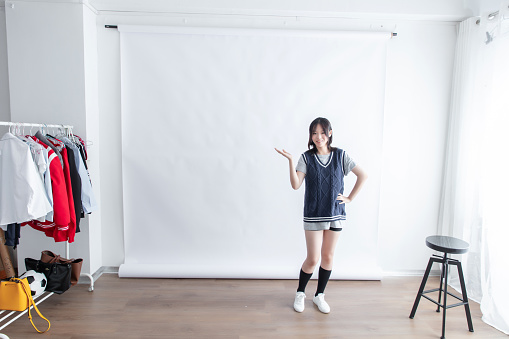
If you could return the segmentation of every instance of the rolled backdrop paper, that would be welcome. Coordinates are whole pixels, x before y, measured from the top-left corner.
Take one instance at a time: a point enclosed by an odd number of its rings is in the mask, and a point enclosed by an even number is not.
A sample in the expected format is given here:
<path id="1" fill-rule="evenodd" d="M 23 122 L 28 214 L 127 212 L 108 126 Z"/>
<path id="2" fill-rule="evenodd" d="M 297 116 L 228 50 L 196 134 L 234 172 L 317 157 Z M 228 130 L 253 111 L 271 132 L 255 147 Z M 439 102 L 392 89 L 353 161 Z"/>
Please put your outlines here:
<path id="1" fill-rule="evenodd" d="M 318 116 L 328 117 L 333 127 L 333 146 L 345 149 L 369 174 L 369 180 L 355 201 L 346 207 L 348 220 L 339 240 L 332 279 L 379 279 L 381 272 L 377 262 L 378 215 L 382 149 L 383 114 L 386 49 L 390 34 L 241 29 L 119 26 L 121 39 L 122 159 L 125 262 L 119 269 L 120 277 L 203 278 L 296 278 L 307 253 L 302 222 L 304 185 L 296 192 L 290 186 L 287 160 L 275 152 L 274 147 L 283 148 L 293 154 L 296 163 L 301 153 L 307 150 L 308 128 L 311 121 Z M 351 173 L 346 179 L 346 195 L 353 187 L 355 176 Z"/>

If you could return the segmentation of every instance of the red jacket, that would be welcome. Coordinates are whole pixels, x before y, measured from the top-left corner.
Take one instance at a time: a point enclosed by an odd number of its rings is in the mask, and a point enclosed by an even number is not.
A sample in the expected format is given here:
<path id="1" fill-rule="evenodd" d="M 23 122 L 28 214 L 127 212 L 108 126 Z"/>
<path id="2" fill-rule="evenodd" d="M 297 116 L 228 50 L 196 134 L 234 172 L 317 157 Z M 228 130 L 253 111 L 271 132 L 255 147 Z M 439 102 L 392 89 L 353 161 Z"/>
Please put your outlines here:
<path id="1" fill-rule="evenodd" d="M 33 228 L 44 232 L 48 237 L 53 237 L 56 242 L 68 241 L 73 243 L 76 229 L 76 220 L 70 177 L 69 167 L 66 148 L 62 149 L 61 154 L 64 164 L 63 169 L 59 159 L 51 148 L 46 145 L 33 136 L 34 140 L 48 149 L 48 157 L 50 161 L 50 173 L 52 185 L 53 199 L 53 205 L 54 213 L 53 222 L 47 221 L 42 222 L 34 220 L 21 224 L 23 226 L 28 224 Z"/>

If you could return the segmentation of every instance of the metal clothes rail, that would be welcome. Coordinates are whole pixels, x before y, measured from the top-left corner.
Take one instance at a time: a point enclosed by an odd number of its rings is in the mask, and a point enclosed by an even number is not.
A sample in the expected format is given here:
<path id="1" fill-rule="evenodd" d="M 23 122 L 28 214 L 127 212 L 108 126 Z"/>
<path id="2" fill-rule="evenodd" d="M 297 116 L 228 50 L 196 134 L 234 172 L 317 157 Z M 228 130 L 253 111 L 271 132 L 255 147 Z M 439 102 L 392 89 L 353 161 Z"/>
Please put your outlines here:
<path id="1" fill-rule="evenodd" d="M 16 126 L 23 127 L 39 127 L 62 128 L 70 130 L 74 129 L 73 128 L 73 126 L 69 125 L 64 125 L 48 124 L 30 123 L 26 123 L 6 122 L 0 121 L 0 125 L 18 127 Z"/>

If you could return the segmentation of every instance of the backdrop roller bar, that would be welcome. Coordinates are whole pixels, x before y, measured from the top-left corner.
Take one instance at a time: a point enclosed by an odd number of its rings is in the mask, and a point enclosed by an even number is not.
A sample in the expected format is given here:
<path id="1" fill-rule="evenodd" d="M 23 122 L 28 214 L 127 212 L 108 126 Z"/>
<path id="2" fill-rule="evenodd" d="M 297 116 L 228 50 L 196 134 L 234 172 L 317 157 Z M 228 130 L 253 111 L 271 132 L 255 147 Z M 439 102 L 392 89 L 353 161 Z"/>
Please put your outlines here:
<path id="1" fill-rule="evenodd" d="M 118 26 L 116 25 L 105 25 L 105 29 L 106 28 L 118 29 Z M 391 37 L 395 37 L 399 34 L 396 32 L 391 32 Z"/>

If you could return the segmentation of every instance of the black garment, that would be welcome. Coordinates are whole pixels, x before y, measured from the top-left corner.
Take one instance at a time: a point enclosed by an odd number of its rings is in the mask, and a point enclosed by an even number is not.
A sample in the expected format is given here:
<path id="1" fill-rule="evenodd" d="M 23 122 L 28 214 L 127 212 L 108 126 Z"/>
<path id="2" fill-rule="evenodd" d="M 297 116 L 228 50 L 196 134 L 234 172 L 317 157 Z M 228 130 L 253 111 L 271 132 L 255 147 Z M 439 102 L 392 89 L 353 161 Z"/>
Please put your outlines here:
<path id="1" fill-rule="evenodd" d="M 8 224 L 7 226 L 7 230 L 5 233 L 5 238 L 6 240 L 5 245 L 8 246 L 13 246 L 13 249 L 17 249 L 16 248 L 19 243 L 20 233 L 20 225 L 16 223 L 12 223 L 14 224 Z"/>
<path id="2" fill-rule="evenodd" d="M 83 145 L 82 145 L 79 143 L 74 143 L 78 148 L 80 152 L 80 154 L 86 169 L 88 173 L 88 166 L 86 160 L 86 158 Z"/>
<path id="3" fill-rule="evenodd" d="M 324 293 L 325 288 L 329 280 L 331 274 L 331 270 L 327 270 L 323 269 L 320 265 L 319 272 L 318 283 L 317 290 L 315 294 L 315 296 L 316 296 L 321 293 Z"/>
<path id="4" fill-rule="evenodd" d="M 308 274 L 309 273 L 305 273 L 301 268 L 299 278 L 299 285 L 297 291 L 298 292 L 305 292 L 305 289 L 312 275 L 312 273 Z"/>
<path id="5" fill-rule="evenodd" d="M 76 218 L 76 233 L 80 232 L 79 224 L 82 213 L 81 188 L 81 179 L 77 169 L 73 150 L 66 146 L 69 165 L 70 174 L 72 191 L 75 212 Z"/>

